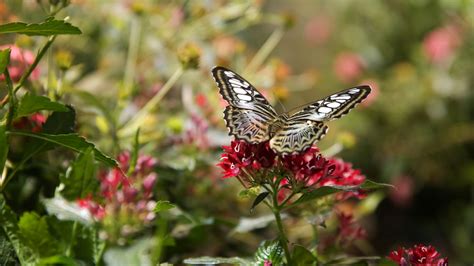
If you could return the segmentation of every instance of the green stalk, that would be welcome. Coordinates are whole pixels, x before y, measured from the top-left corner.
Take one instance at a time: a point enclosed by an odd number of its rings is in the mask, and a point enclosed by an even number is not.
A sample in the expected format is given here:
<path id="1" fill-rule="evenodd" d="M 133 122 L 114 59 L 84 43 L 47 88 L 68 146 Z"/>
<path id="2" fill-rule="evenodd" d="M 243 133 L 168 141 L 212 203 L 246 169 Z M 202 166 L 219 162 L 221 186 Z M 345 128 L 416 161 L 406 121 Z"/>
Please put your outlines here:
<path id="1" fill-rule="evenodd" d="M 139 46 L 140 40 L 141 26 L 141 22 L 140 17 L 132 16 L 131 20 L 129 42 L 129 46 L 125 68 L 124 75 L 124 82 L 123 91 L 120 95 L 120 100 L 128 97 L 132 94 L 135 74 L 136 63 L 138 55 Z"/>
<path id="2" fill-rule="evenodd" d="M 6 129 L 10 131 L 12 124 L 13 120 L 15 111 L 15 103 L 16 105 L 15 99 L 16 101 L 15 96 L 13 88 L 13 84 L 11 78 L 9 74 L 8 68 L 5 68 L 5 70 L 4 74 L 7 86 L 8 92 L 8 97 L 9 106 L 6 119 Z"/>
<path id="3" fill-rule="evenodd" d="M 279 182 L 278 180 L 274 183 L 273 188 L 273 205 L 272 209 L 277 225 L 280 243 L 284 250 L 285 255 L 287 262 L 288 265 L 291 265 L 291 255 L 287 243 L 288 241 L 286 236 L 284 230 L 281 217 L 281 207 L 278 203 L 278 197 L 277 199 L 278 194 Z"/>
<path id="4" fill-rule="evenodd" d="M 267 59 L 270 54 L 275 48 L 282 38 L 285 32 L 284 28 L 282 27 L 278 27 L 269 37 L 261 47 L 248 65 L 244 71 L 244 74 L 254 73 L 261 64 Z"/>
<path id="5" fill-rule="evenodd" d="M 173 74 L 158 92 L 158 93 L 153 96 L 146 104 L 135 116 L 122 126 L 117 135 L 120 137 L 128 136 L 134 133 L 137 129 L 143 125 L 147 117 L 171 88 L 181 76 L 185 72 L 181 65 Z"/>

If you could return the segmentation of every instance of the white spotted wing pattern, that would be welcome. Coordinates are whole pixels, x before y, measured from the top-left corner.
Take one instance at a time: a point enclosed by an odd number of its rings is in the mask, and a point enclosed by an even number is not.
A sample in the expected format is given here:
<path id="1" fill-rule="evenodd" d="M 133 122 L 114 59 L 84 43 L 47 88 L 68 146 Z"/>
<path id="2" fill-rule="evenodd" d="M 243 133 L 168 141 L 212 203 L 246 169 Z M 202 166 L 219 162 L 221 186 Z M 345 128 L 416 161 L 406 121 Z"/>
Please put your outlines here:
<path id="1" fill-rule="evenodd" d="M 283 155 L 302 152 L 311 146 L 325 135 L 328 129 L 324 122 L 338 118 L 346 114 L 357 104 L 366 98 L 372 89 L 366 85 L 356 87 L 342 91 L 310 104 L 293 114 L 284 113 L 279 115 L 265 98 L 247 81 L 236 73 L 223 67 L 217 66 L 212 69 L 212 73 L 222 96 L 229 104 L 224 111 L 224 119 L 229 130 L 229 134 L 240 140 L 244 140 L 250 143 L 259 143 L 269 140 L 271 149 Z"/>

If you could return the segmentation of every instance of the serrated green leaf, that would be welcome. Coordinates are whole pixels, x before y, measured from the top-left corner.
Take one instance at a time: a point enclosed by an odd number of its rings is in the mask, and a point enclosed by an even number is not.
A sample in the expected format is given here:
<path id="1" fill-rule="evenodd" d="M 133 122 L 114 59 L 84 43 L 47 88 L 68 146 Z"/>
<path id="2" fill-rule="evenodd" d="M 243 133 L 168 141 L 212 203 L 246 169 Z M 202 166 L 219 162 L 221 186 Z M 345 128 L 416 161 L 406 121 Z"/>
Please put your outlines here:
<path id="1" fill-rule="evenodd" d="M 115 160 L 98 150 L 93 143 L 89 142 L 82 137 L 77 134 L 73 133 L 69 134 L 60 134 L 56 135 L 41 133 L 37 133 L 17 131 L 9 131 L 8 134 L 31 137 L 38 139 L 57 145 L 67 148 L 71 150 L 83 154 L 90 146 L 93 149 L 96 160 L 100 161 L 110 167 L 115 167 L 119 165 Z"/>
<path id="2" fill-rule="evenodd" d="M 7 159 L 8 151 L 9 148 L 8 141 L 6 133 L 6 126 L 4 125 L 0 125 L 0 185 L 2 185 L 1 181 L 3 181 L 1 179 L 5 165 Z"/>
<path id="3" fill-rule="evenodd" d="M 10 208 L 7 204 L 2 194 L 0 192 L 0 225 L 5 233 L 9 240 L 15 250 L 21 265 L 32 265 L 40 258 L 33 251 L 31 248 L 23 243 L 19 228 L 17 223 L 17 219 L 16 215 Z"/>
<path id="4" fill-rule="evenodd" d="M 72 201 L 73 200 L 84 197 L 93 192 L 98 185 L 99 184 L 95 174 L 96 174 L 96 167 L 94 157 L 94 152 L 92 147 L 88 147 L 84 152 L 79 155 L 77 159 L 72 165 L 67 175 L 61 177 L 61 181 L 64 185 L 64 189 L 60 192 L 65 198 Z"/>
<path id="5" fill-rule="evenodd" d="M 9 49 L 0 50 L 0 75 L 4 73 L 6 68 L 7 68 L 8 64 L 9 64 L 10 56 L 11 49 L 7 48 Z"/>
<path id="6" fill-rule="evenodd" d="M 172 204 L 168 201 L 158 201 L 155 206 L 154 211 L 156 213 L 163 211 L 165 211 L 176 207 L 176 206 Z"/>
<path id="7" fill-rule="evenodd" d="M 46 36 L 53 35 L 76 34 L 81 34 L 80 29 L 63 20 L 48 19 L 44 22 L 40 23 L 35 23 L 29 24 L 21 22 L 16 22 L 0 25 L 0 34 L 10 33 L 25 34 L 31 36 Z"/>
<path id="8" fill-rule="evenodd" d="M 264 200 L 265 200 L 265 199 L 270 193 L 266 191 L 261 193 L 255 198 L 255 199 L 251 207 L 250 211 L 253 212 L 256 206 Z"/>
<path id="9" fill-rule="evenodd" d="M 52 256 L 57 254 L 59 250 L 57 242 L 51 235 L 49 231 L 47 222 L 45 217 L 41 217 L 37 214 L 33 212 L 27 212 L 23 214 L 18 223 L 19 232 L 21 236 L 22 242 L 32 250 L 38 257 L 47 257 Z"/>
<path id="10" fill-rule="evenodd" d="M 292 256 L 292 260 L 295 264 L 297 266 L 313 265 L 317 265 L 317 260 L 315 256 L 308 250 L 304 247 L 300 245 L 294 245 Z"/>
<path id="11" fill-rule="evenodd" d="M 265 241 L 261 243 L 255 254 L 254 259 L 255 265 L 259 265 L 263 266 L 264 265 L 266 261 L 270 262 L 274 265 L 280 265 L 283 260 L 284 253 L 283 249 L 280 245 L 279 241 L 275 240 L 273 241 Z"/>
<path id="12" fill-rule="evenodd" d="M 33 95 L 30 93 L 26 93 L 20 100 L 16 115 L 16 118 L 26 116 L 42 110 L 54 111 L 59 112 L 69 112 L 70 110 L 66 106 L 62 104 L 57 102 L 53 102 L 48 98 L 44 96 L 39 96 Z"/>
<path id="13" fill-rule="evenodd" d="M 195 265 L 193 264 L 198 264 L 203 265 L 201 264 L 208 265 L 224 264 L 239 265 L 249 265 L 253 264 L 250 261 L 243 258 L 237 257 L 226 258 L 222 257 L 211 257 L 206 256 L 202 257 L 194 258 L 189 258 L 184 260 L 183 263 L 190 264 Z"/>

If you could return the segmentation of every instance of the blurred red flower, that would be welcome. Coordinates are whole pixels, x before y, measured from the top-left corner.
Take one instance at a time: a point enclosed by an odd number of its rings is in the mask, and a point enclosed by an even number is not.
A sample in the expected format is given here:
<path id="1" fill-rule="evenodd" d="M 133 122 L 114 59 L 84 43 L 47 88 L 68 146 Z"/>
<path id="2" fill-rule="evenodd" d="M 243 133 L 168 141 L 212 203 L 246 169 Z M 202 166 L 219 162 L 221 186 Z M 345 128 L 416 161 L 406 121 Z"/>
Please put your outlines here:
<path id="1" fill-rule="evenodd" d="M 12 81 L 17 82 L 19 81 L 21 77 L 30 65 L 34 62 L 35 56 L 31 51 L 20 48 L 14 45 L 0 45 L 0 50 L 3 50 L 9 48 L 11 49 L 10 58 L 10 63 L 8 69 Z M 39 78 L 40 72 L 39 68 L 37 66 L 31 74 L 29 78 L 33 80 L 37 80 Z M 3 74 L 0 77 L 0 81 L 3 81 L 5 78 Z"/>
<path id="2" fill-rule="evenodd" d="M 326 42 L 329 38 L 331 34 L 331 22 L 329 17 L 321 14 L 309 20 L 305 27 L 305 36 L 307 40 L 311 43 L 316 44 L 322 44 Z"/>
<path id="3" fill-rule="evenodd" d="M 346 214 L 342 212 L 337 212 L 337 216 L 339 223 L 338 232 L 338 236 L 339 240 L 342 244 L 349 243 L 356 239 L 364 238 L 368 235 L 365 229 L 358 225 L 354 218 L 352 214 Z"/>
<path id="4" fill-rule="evenodd" d="M 336 75 L 339 80 L 343 82 L 350 82 L 354 80 L 359 77 L 362 73 L 364 69 L 364 63 L 359 55 L 351 52 L 343 52 L 338 54 L 335 61 L 333 68 Z"/>
<path id="5" fill-rule="evenodd" d="M 414 185 L 415 185 L 413 180 L 410 176 L 406 176 L 402 175 L 403 176 L 398 176 L 393 179 L 391 183 L 395 186 L 395 189 L 390 190 L 390 192 L 389 196 L 392 202 L 399 206 L 407 206 L 411 201 L 413 196 L 414 190 Z"/>
<path id="6" fill-rule="evenodd" d="M 407 265 L 422 266 L 434 266 L 432 265 L 441 266 L 448 266 L 448 258 L 439 258 L 440 256 L 439 252 L 431 245 L 426 246 L 421 244 L 418 245 L 415 245 L 411 248 L 407 249 L 400 247 L 396 250 L 391 252 L 387 258 L 403 266 Z"/>
<path id="7" fill-rule="evenodd" d="M 457 26 L 448 25 L 437 28 L 430 32 L 426 35 L 423 41 L 423 51 L 426 57 L 431 61 L 435 63 L 440 63 L 451 57 L 454 53 L 456 48 L 460 45 L 461 41 L 460 31 Z"/>
<path id="8" fill-rule="evenodd" d="M 30 128 L 32 132 L 40 132 L 42 129 L 43 125 L 46 121 L 46 116 L 40 113 L 36 113 L 26 117 L 22 117 L 18 119 L 13 122 L 13 127 L 16 129 L 29 130 Z"/>

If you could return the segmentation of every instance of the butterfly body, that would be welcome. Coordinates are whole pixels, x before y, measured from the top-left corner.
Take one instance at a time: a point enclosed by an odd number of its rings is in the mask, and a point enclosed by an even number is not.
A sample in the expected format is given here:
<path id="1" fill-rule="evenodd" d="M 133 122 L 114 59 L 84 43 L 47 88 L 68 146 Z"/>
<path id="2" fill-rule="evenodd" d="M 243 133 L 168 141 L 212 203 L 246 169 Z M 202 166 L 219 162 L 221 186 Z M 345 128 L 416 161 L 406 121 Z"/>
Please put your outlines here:
<path id="1" fill-rule="evenodd" d="M 219 91 L 223 98 L 229 103 L 224 112 L 224 119 L 229 130 L 229 134 L 240 140 L 246 141 L 250 143 L 260 143 L 269 140 L 271 148 L 282 155 L 302 152 L 311 146 L 325 135 L 328 129 L 324 122 L 343 116 L 358 103 L 365 99 L 370 92 L 370 86 L 359 86 L 333 94 L 323 99 L 309 104 L 299 111 L 293 114 L 285 113 L 279 115 L 263 96 L 247 81 L 236 73 L 223 67 L 214 67 L 212 73 L 220 90 Z"/>

